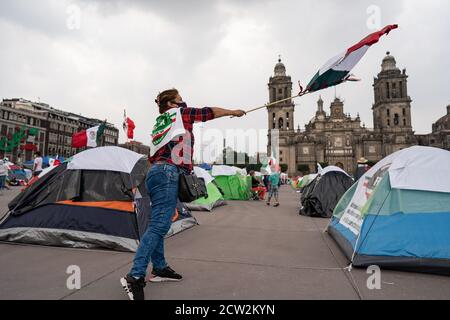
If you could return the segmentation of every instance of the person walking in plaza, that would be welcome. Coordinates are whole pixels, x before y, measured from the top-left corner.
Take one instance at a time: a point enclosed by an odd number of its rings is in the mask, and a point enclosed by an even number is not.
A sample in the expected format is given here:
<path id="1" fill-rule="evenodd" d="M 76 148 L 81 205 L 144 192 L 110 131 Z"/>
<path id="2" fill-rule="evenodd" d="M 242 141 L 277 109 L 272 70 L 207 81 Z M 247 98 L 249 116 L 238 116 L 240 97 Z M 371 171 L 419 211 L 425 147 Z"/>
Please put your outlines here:
<path id="1" fill-rule="evenodd" d="M 172 224 L 172 218 L 176 208 L 178 196 L 178 186 L 180 174 L 190 173 L 193 169 L 192 160 L 194 143 L 193 126 L 194 122 L 204 122 L 227 116 L 241 117 L 245 115 L 245 111 L 206 107 L 202 108 L 189 108 L 175 88 L 160 93 L 155 101 L 159 109 L 160 116 L 154 128 L 153 144 L 159 147 L 149 159 L 151 166 L 146 178 L 146 185 L 151 201 L 151 208 L 152 216 L 148 227 L 141 240 L 135 256 L 131 270 L 125 277 L 121 278 L 120 282 L 131 300 L 144 300 L 144 288 L 146 283 L 145 279 L 148 266 L 151 260 L 153 269 L 150 279 L 151 282 L 179 281 L 183 278 L 166 263 L 164 251 L 164 239 Z M 164 138 L 167 131 L 164 124 L 171 126 L 184 126 L 185 134 L 166 142 Z M 179 116 L 182 123 L 172 119 L 173 114 L 168 114 L 168 110 L 173 111 Z"/>
<path id="2" fill-rule="evenodd" d="M 33 176 L 39 176 L 43 169 L 43 159 L 40 151 L 38 151 L 35 153 L 35 157 L 33 167 Z"/>
<path id="3" fill-rule="evenodd" d="M 269 193 L 267 201 L 267 205 L 270 206 L 271 204 L 271 199 L 273 198 L 275 199 L 275 203 L 274 207 L 278 207 L 280 205 L 279 200 L 279 196 L 280 178 L 280 174 L 279 170 L 273 170 L 270 176 L 269 177 Z"/>
<path id="4" fill-rule="evenodd" d="M 6 180 L 8 173 L 8 167 L 4 160 L 0 160 L 0 194 L 2 194 L 4 189 L 6 188 Z"/>
<path id="5" fill-rule="evenodd" d="M 355 181 L 358 181 L 369 169 L 368 160 L 363 157 L 357 161 L 357 166 L 355 170 L 354 177 Z"/>

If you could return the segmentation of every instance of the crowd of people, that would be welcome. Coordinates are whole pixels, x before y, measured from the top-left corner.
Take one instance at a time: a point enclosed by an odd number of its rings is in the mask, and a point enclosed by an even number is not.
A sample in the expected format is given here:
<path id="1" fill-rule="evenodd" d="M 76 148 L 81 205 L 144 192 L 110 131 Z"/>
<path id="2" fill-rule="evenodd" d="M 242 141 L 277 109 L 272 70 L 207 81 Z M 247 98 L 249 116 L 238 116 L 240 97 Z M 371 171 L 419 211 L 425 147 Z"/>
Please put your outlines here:
<path id="1" fill-rule="evenodd" d="M 273 198 L 275 202 L 274 207 L 280 206 L 279 197 L 279 189 L 281 185 L 288 183 L 287 175 L 281 173 L 280 169 L 274 169 L 270 175 L 257 176 L 255 171 L 250 171 L 249 175 L 251 176 L 252 184 L 252 191 L 254 195 L 254 199 L 259 200 L 266 200 L 266 204 L 270 206 Z M 353 176 L 355 181 L 359 180 L 370 168 L 369 162 L 366 158 L 361 158 L 357 161 L 357 165 L 354 172 L 353 171 Z M 338 162 L 334 165 L 344 170 L 344 165 L 342 162 Z"/>
<path id="2" fill-rule="evenodd" d="M 27 180 L 26 182 L 39 175 L 43 170 L 43 159 L 41 154 L 38 150 L 34 156 L 33 166 L 31 170 L 25 167 L 23 164 L 19 165 L 15 165 L 11 163 L 7 157 L 0 159 L 0 195 L 5 189 L 9 189 L 8 183 L 13 186 L 16 185 L 20 185 L 20 183 L 14 180 L 18 179 L 15 174 L 11 174 L 10 172 L 23 171 L 23 179 Z M 11 170 L 11 165 L 15 167 Z"/>

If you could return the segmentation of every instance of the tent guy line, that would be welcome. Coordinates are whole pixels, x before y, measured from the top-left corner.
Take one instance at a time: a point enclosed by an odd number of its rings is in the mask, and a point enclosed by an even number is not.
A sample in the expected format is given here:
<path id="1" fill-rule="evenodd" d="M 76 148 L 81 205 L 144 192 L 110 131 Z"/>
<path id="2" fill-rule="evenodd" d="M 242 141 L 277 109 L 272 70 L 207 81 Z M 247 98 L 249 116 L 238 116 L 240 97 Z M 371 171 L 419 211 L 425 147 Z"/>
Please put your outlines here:
<path id="1" fill-rule="evenodd" d="M 351 268 L 345 267 L 344 268 L 340 268 L 342 271 L 345 277 L 349 282 L 352 287 L 360 300 L 364 300 L 362 293 L 359 288 L 356 281 L 353 276 Z M 315 218 L 311 217 L 309 218 L 312 219 L 317 231 L 321 234 L 321 238 L 330 252 L 333 258 L 338 265 L 339 265 L 339 261 L 335 253 L 332 249 L 329 243 L 328 243 L 324 234 L 327 230 L 322 230 L 317 224 L 315 220 Z"/>
<path id="2" fill-rule="evenodd" d="M 290 266 L 285 266 L 268 264 L 254 263 L 235 261 L 231 261 L 215 259 L 210 259 L 188 258 L 184 258 L 180 257 L 168 256 L 168 258 L 176 260 L 191 261 L 201 262 L 220 263 L 227 264 L 242 265 L 253 266 L 273 268 L 281 269 L 304 270 L 313 270 L 332 271 L 336 271 L 345 270 L 345 268 L 335 267 L 337 268 L 327 267 L 312 267 Z"/>

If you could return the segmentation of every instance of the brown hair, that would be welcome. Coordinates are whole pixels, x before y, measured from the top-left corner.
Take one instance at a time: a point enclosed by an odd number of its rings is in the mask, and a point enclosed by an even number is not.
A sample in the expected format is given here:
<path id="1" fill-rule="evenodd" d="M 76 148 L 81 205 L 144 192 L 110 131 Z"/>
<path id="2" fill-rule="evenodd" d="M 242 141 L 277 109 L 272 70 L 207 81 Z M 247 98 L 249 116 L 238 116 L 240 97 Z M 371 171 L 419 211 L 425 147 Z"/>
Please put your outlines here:
<path id="1" fill-rule="evenodd" d="M 158 105 L 160 114 L 161 114 L 165 112 L 169 109 L 168 102 L 172 102 L 176 99 L 179 94 L 178 90 L 176 89 L 170 89 L 162 92 L 158 95 L 155 101 Z"/>
<path id="2" fill-rule="evenodd" d="M 341 162 L 337 162 L 335 165 L 335 166 L 340 168 L 344 170 L 344 164 Z"/>

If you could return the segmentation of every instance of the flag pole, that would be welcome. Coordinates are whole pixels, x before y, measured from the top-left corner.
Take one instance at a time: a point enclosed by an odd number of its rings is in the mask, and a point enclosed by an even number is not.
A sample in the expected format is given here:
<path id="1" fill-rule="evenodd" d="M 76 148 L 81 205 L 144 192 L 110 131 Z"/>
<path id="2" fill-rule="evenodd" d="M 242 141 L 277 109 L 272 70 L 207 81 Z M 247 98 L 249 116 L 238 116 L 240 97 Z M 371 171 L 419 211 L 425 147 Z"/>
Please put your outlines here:
<path id="1" fill-rule="evenodd" d="M 293 96 L 289 98 L 282 99 L 271 103 L 266 104 L 262 106 L 251 109 L 245 112 L 248 113 L 252 112 L 278 104 L 287 101 L 292 100 L 296 98 L 301 97 L 307 94 L 312 93 L 308 89 L 304 90 L 303 89 L 301 85 L 300 86 L 300 91 L 298 95 Z M 347 82 L 351 82 L 360 81 L 360 79 L 355 78 L 354 79 L 352 74 L 350 74 L 340 83 L 334 84 L 335 88 L 338 84 L 341 84 Z"/>
<path id="2" fill-rule="evenodd" d="M 297 98 L 309 93 L 309 92 L 306 91 L 292 97 L 280 100 L 257 107 L 246 111 L 246 114 L 259 110 L 265 108 L 287 101 Z M 235 116 L 231 117 L 234 118 L 234 117 Z"/>
<path id="3" fill-rule="evenodd" d="M 126 137 L 126 143 L 129 144 L 130 140 L 128 137 L 127 129 L 128 129 L 127 119 L 127 115 L 126 108 L 124 110 L 124 118 L 123 127 Z"/>
<path id="4" fill-rule="evenodd" d="M 280 100 L 270 103 L 266 104 L 262 106 L 251 109 L 245 112 L 248 113 L 252 112 L 265 108 L 275 105 L 276 105 L 283 102 L 295 99 L 295 98 L 303 96 L 303 95 L 307 93 L 302 93 L 291 97 Z"/>
<path id="5" fill-rule="evenodd" d="M 262 106 L 251 109 L 247 111 L 246 110 L 246 114 L 265 108 L 287 101 L 289 101 L 302 96 L 309 93 L 308 89 L 304 90 L 299 80 L 299 85 L 300 89 L 299 93 L 297 95 L 287 98 L 275 101 L 276 102 L 269 103 Z"/>

